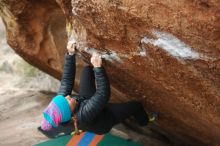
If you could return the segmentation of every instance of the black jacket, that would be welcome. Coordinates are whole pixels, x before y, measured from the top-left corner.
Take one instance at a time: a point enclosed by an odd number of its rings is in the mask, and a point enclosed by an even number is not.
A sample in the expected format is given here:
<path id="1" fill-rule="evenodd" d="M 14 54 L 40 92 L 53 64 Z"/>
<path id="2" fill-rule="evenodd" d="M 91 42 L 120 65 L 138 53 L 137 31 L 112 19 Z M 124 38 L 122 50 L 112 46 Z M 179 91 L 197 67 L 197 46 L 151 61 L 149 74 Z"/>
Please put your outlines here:
<path id="1" fill-rule="evenodd" d="M 107 104 L 109 100 L 110 96 L 110 87 L 109 82 L 106 75 L 105 71 L 106 70 L 102 67 L 98 68 L 93 68 L 94 72 L 96 84 L 96 91 L 94 95 L 89 99 L 85 99 L 79 95 L 76 97 L 78 97 L 80 102 L 78 108 L 76 115 L 77 113 L 78 124 L 80 129 L 93 132 L 98 134 L 102 134 L 108 132 L 112 127 L 114 123 L 114 117 L 111 112 L 108 108 Z M 64 96 L 71 95 L 74 83 L 76 67 L 75 62 L 75 55 L 70 55 L 66 54 L 65 57 L 64 70 L 58 95 L 62 95 Z"/>

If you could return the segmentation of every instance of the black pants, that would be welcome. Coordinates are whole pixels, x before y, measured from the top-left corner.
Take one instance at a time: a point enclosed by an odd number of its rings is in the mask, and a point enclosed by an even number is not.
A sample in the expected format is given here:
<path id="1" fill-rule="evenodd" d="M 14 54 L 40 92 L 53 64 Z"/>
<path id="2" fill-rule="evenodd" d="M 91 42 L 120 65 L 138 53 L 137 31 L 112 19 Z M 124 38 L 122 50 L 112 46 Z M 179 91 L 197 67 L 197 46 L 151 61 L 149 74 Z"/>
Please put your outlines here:
<path id="1" fill-rule="evenodd" d="M 109 111 L 110 110 L 113 115 L 115 119 L 115 123 L 112 125 L 115 125 L 119 123 L 132 116 L 134 116 L 137 121 L 140 125 L 140 126 L 144 126 L 147 125 L 148 121 L 148 116 L 143 107 L 141 103 L 136 101 L 129 101 L 131 102 L 119 103 L 109 103 L 106 105 L 106 109 L 107 107 Z M 93 96 L 96 91 L 95 80 L 93 69 L 93 68 L 89 66 L 85 66 L 87 67 L 84 67 L 81 74 L 80 83 L 79 95 L 89 99 L 89 98 Z"/>

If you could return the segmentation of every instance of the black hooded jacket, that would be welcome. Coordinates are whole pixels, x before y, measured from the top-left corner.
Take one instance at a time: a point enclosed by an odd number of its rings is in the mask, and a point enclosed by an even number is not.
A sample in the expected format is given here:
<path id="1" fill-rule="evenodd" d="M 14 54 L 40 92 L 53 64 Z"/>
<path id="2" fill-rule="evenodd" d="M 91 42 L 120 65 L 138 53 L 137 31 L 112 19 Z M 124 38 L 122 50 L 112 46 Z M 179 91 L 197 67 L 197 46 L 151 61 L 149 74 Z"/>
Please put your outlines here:
<path id="1" fill-rule="evenodd" d="M 86 99 L 82 97 L 79 96 L 81 95 L 75 96 L 78 98 L 79 104 L 76 115 L 77 115 L 77 119 L 78 123 L 80 129 L 92 132 L 99 134 L 103 134 L 110 131 L 114 123 L 114 117 L 110 110 L 109 111 L 107 107 L 110 96 L 110 87 L 109 82 L 106 75 L 105 70 L 102 66 L 98 68 L 93 68 L 95 77 L 96 85 L 96 91 L 94 95 L 89 99 Z M 65 57 L 64 68 L 63 77 L 62 75 L 61 85 L 59 90 L 58 95 L 62 95 L 64 96 L 71 95 L 74 83 L 75 77 L 76 68 L 75 61 L 75 55 L 70 55 L 66 54 Z"/>

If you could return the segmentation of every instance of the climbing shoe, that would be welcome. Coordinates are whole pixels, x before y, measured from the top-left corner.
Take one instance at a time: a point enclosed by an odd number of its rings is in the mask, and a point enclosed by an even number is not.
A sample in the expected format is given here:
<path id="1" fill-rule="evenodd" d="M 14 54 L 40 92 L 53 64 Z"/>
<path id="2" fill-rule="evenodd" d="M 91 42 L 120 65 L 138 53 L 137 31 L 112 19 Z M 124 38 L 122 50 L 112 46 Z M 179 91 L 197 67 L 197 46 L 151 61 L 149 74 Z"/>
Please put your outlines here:
<path id="1" fill-rule="evenodd" d="M 158 113 L 154 113 L 156 112 L 149 114 L 149 122 L 151 122 L 151 123 L 156 121 L 158 117 Z"/>

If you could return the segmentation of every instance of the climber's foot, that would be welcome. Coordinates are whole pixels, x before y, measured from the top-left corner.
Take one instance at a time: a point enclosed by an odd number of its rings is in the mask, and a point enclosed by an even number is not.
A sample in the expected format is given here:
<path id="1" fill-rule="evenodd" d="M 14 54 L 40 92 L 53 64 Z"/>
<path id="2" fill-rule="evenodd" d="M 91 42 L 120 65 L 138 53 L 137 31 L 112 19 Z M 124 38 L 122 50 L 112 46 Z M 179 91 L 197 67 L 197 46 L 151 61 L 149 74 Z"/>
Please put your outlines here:
<path id="1" fill-rule="evenodd" d="M 152 123 L 156 121 L 158 117 L 158 113 L 154 112 L 150 114 L 149 115 L 149 122 Z"/>

